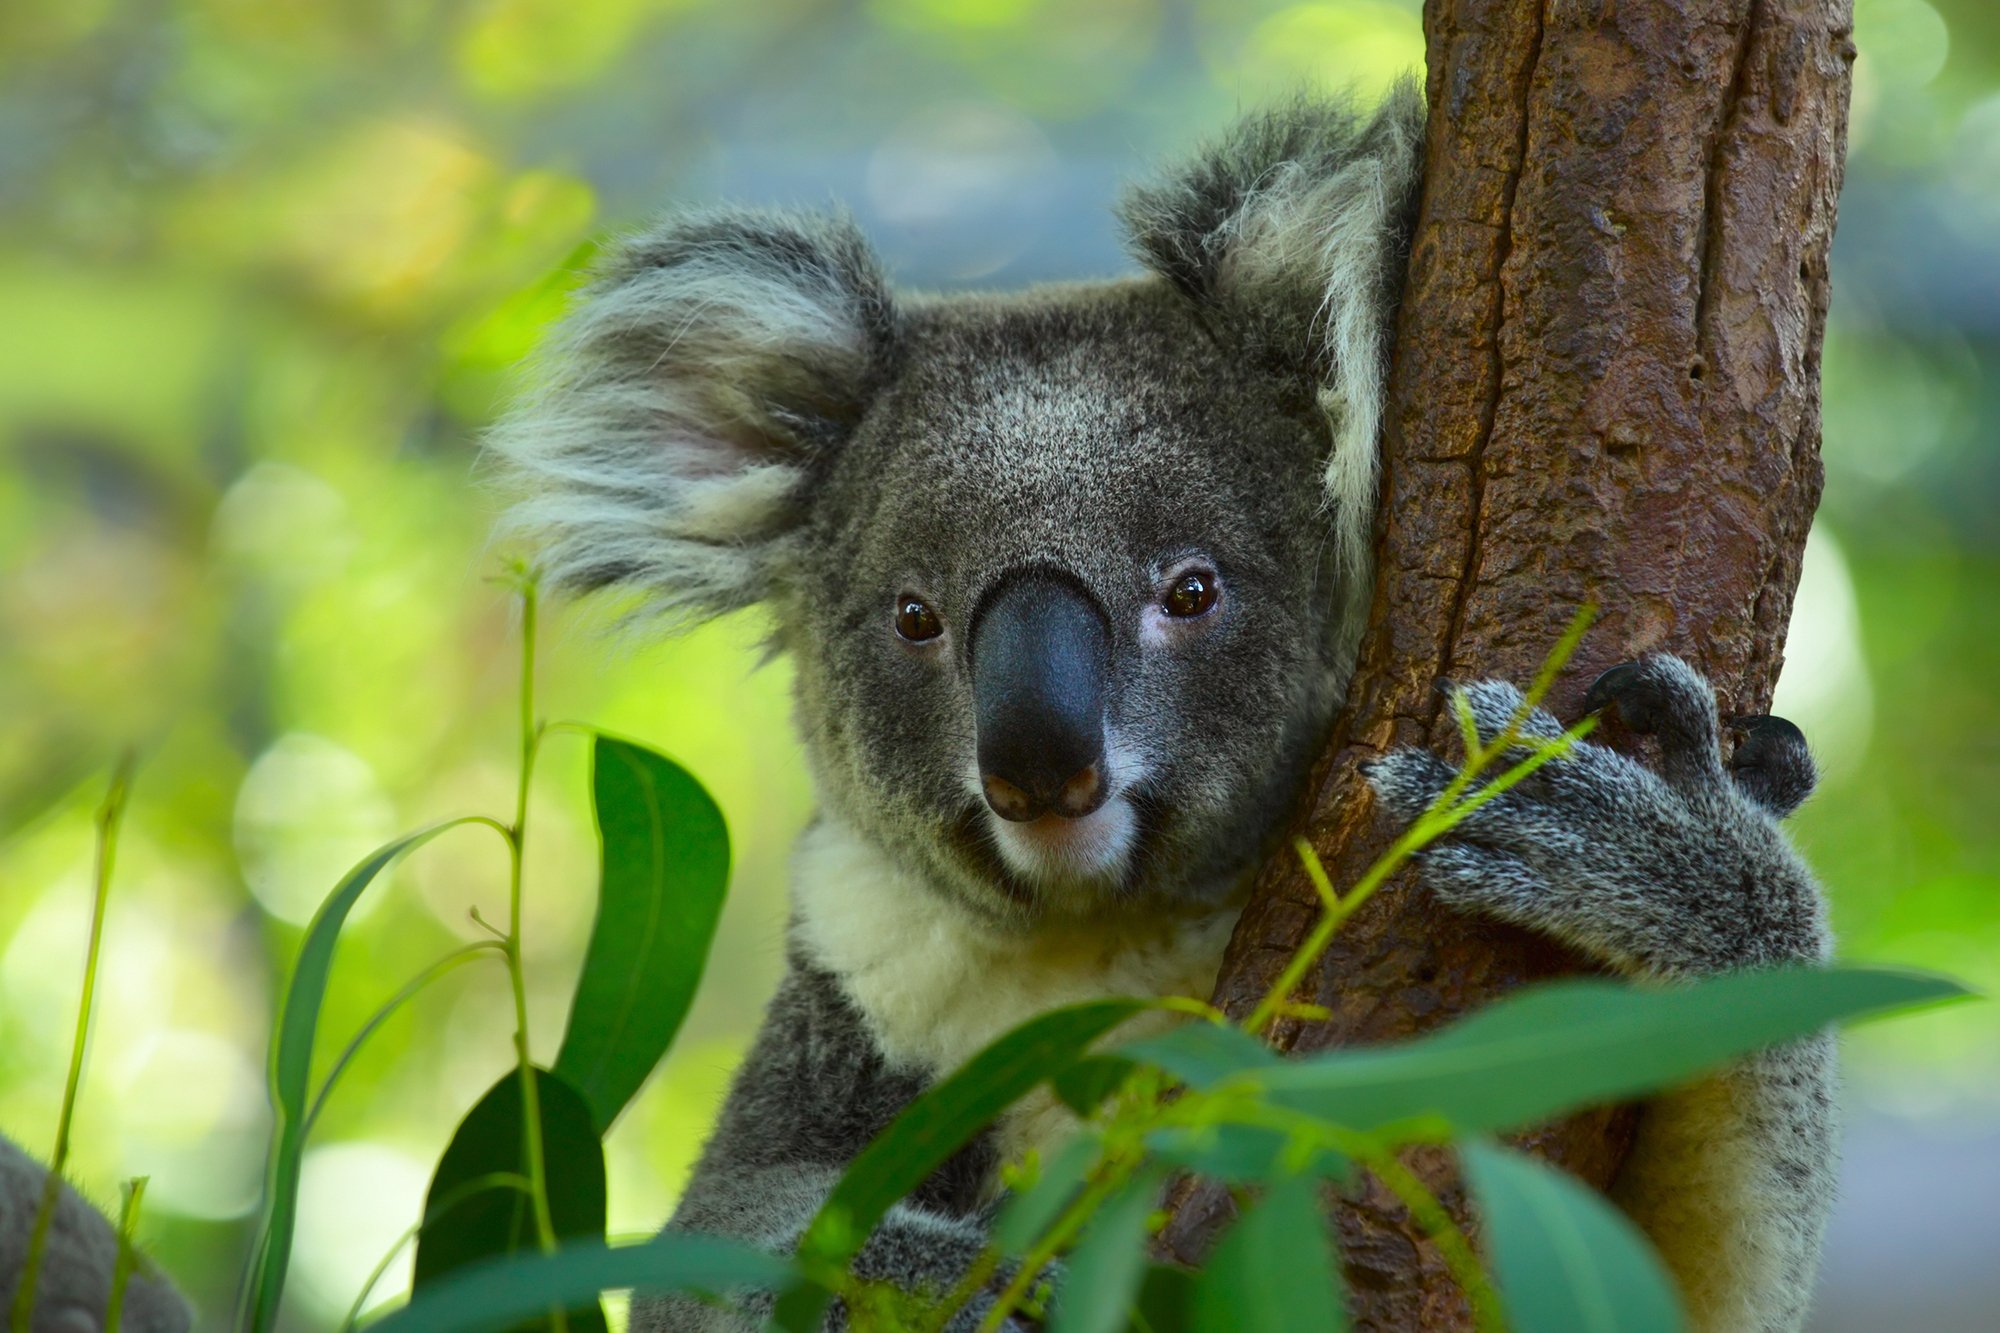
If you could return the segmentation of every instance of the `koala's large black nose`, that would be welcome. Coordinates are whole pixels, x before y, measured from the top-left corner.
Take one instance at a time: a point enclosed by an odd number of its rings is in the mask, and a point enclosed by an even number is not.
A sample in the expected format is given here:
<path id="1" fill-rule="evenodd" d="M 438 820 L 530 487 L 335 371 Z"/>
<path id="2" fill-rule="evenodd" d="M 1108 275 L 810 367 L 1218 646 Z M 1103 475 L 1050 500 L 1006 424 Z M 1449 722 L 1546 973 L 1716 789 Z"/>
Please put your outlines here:
<path id="1" fill-rule="evenodd" d="M 1104 709 L 1109 652 L 1105 617 L 1093 599 L 1065 578 L 1034 572 L 1004 582 L 980 610 L 972 629 L 972 675 L 977 727 L 977 758 L 985 799 L 996 814 L 1013 821 L 1032 820 L 1048 812 L 1079 818 L 1098 808 L 1104 800 Z"/>

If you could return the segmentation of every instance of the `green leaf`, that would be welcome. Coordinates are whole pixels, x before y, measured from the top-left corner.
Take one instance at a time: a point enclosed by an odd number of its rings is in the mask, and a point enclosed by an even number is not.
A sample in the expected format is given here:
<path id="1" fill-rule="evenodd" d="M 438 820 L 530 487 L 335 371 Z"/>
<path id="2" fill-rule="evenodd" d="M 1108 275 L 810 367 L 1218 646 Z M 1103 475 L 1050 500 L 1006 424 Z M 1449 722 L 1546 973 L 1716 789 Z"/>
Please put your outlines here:
<path id="1" fill-rule="evenodd" d="M 1327 1333 L 1348 1328 L 1341 1278 L 1314 1179 L 1288 1175 L 1272 1182 L 1262 1199 L 1250 1206 L 1220 1240 L 1194 1288 L 1193 1327 L 1206 1330 L 1228 1330 L 1232 1333 Z"/>
<path id="2" fill-rule="evenodd" d="M 1151 1168 L 1136 1175 L 1104 1202 L 1089 1222 L 1065 1262 L 1051 1325 L 1052 1333 L 1122 1333 L 1128 1327 L 1147 1266 L 1148 1220 L 1157 1207 L 1166 1172 Z"/>
<path id="3" fill-rule="evenodd" d="M 587 1103 L 558 1075 L 537 1069 L 535 1075 L 551 1223 L 559 1241 L 603 1240 L 606 1224 L 606 1184 L 603 1152 Z M 456 1204 L 446 1222 L 420 1231 L 415 1253 L 413 1288 L 420 1291 L 459 1271 L 495 1257 L 537 1251 L 537 1239 L 531 1201 L 522 1191 L 496 1189 L 479 1192 Z M 426 1196 L 424 1215 L 431 1218 L 478 1181 L 504 1172 L 526 1177 L 522 1088 L 518 1069 L 504 1074 L 463 1119 L 441 1157 Z M 607 1324 L 593 1298 L 568 1311 L 571 1333 L 603 1333 Z M 543 1316 L 516 1327 L 539 1330 L 550 1326 Z"/>
<path id="4" fill-rule="evenodd" d="M 1284 1132 L 1259 1125 L 1219 1123 L 1157 1131 L 1147 1136 L 1147 1147 L 1163 1162 L 1229 1183 L 1254 1184 L 1276 1176 L 1298 1173 L 1324 1178 L 1344 1179 L 1351 1173 L 1351 1165 L 1344 1157 L 1323 1147 L 1314 1148 L 1308 1161 L 1296 1164 L 1287 1158 L 1292 1139 Z"/>
<path id="5" fill-rule="evenodd" d="M 1073 1199 L 1103 1150 L 1103 1140 L 1096 1135 L 1084 1131 L 1069 1138 L 1043 1163 L 1039 1177 L 1028 1187 L 1007 1200 L 992 1230 L 992 1241 L 1008 1254 L 1021 1255 L 1033 1247 Z"/>
<path id="6" fill-rule="evenodd" d="M 1134 1333 L 1183 1333 L 1194 1328 L 1191 1316 L 1196 1275 L 1174 1267 L 1154 1266 L 1147 1270 L 1135 1299 L 1130 1326 Z"/>
<path id="7" fill-rule="evenodd" d="M 1119 1090 L 1137 1067 L 1134 1062 L 1111 1055 L 1094 1055 L 1079 1059 L 1050 1079 L 1052 1089 L 1064 1105 L 1081 1117 L 1090 1116 L 1107 1099 Z"/>
<path id="8" fill-rule="evenodd" d="M 248 1327 L 261 1332 L 275 1325 L 291 1254 L 309 1099 L 309 1080 L 317 1028 L 339 932 L 363 891 L 387 868 L 404 855 L 451 828 L 482 821 L 468 817 L 438 823 L 383 846 L 365 858 L 341 880 L 308 925 L 272 1036 L 268 1077 L 274 1115 L 273 1136 L 264 1191 L 263 1216 L 247 1277 Z"/>
<path id="9" fill-rule="evenodd" d="M 719 1299 L 742 1289 L 775 1290 L 792 1280 L 793 1266 L 774 1256 L 727 1239 L 668 1231 L 643 1243 L 608 1248 L 600 1242 L 582 1242 L 549 1254 L 524 1254 L 487 1261 L 464 1269 L 413 1296 L 411 1304 L 370 1326 L 370 1333 L 480 1333 L 544 1314 L 552 1305 L 573 1306 L 593 1301 L 601 1291 L 638 1287 L 650 1291 L 688 1291 Z"/>
<path id="10" fill-rule="evenodd" d="M 1646 1240 L 1632 1223 L 1600 1196 L 1556 1169 L 1518 1153 L 1473 1140 L 1460 1146 L 1461 1160 L 1474 1195 L 1511 1333 L 1672 1333 L 1685 1325 L 1672 1282 Z"/>
<path id="11" fill-rule="evenodd" d="M 1273 1068 L 1281 1063 L 1280 1057 L 1267 1045 L 1241 1027 L 1201 1021 L 1120 1047 L 1118 1055 L 1156 1066 L 1192 1087 L 1204 1088 L 1245 1071 Z"/>
<path id="12" fill-rule="evenodd" d="M 677 763 L 648 749 L 601 734 L 593 744 L 593 801 L 601 848 L 601 876 L 596 919 L 564 1038 L 553 1068 L 585 1097 L 601 1136 L 667 1052 L 694 998 L 723 903 L 730 865 L 729 835 L 721 812 L 702 785 Z"/>
<path id="13" fill-rule="evenodd" d="M 1397 1046 L 1334 1052 L 1284 1064 L 1249 1076 L 1274 1102 L 1362 1130 L 1435 1113 L 1464 1130 L 1504 1130 L 1536 1123 L 1576 1108 L 1668 1088 L 1738 1055 L 1817 1032 L 1830 1023 L 1876 1012 L 1961 996 L 1963 989 L 1942 978 L 1898 971 L 1854 968 L 1797 968 L 1735 973 L 1683 985 L 1645 989 L 1599 980 L 1568 981 L 1517 992 L 1428 1038 Z"/>
<path id="14" fill-rule="evenodd" d="M 855 1254 L 892 1204 L 905 1196 L 1008 1106 L 1073 1063 L 1103 1034 L 1149 1006 L 1146 1001 L 1111 998 L 1048 1011 L 1004 1034 L 908 1106 L 851 1164 L 805 1232 L 798 1249 L 802 1265 L 812 1272 L 841 1268 Z M 808 1333 L 818 1327 L 827 1297 L 800 1286 L 779 1299 L 777 1323 L 792 1333 Z"/>

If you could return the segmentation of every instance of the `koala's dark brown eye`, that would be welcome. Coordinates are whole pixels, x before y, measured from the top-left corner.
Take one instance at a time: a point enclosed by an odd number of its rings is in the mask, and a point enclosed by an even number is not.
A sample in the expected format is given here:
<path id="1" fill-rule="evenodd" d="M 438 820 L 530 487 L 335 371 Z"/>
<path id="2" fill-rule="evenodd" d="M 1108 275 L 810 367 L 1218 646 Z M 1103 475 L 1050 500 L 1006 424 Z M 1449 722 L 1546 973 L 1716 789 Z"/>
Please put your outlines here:
<path id="1" fill-rule="evenodd" d="M 939 619 L 927 604 L 914 596 L 905 595 L 897 600 L 896 628 L 899 635 L 907 641 L 922 642 L 934 639 L 942 633 L 942 625 Z"/>
<path id="2" fill-rule="evenodd" d="M 1170 617 L 1190 618 L 1202 615 L 1212 607 L 1216 600 L 1216 578 L 1209 571 L 1191 571 L 1179 576 L 1163 600 L 1163 608 Z"/>

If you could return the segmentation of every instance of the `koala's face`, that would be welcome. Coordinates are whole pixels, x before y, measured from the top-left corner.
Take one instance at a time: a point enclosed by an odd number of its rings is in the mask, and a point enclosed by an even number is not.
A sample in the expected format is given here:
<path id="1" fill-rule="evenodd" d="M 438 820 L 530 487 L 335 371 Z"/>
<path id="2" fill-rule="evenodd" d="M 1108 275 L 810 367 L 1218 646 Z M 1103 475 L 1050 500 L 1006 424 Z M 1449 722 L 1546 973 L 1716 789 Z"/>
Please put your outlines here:
<path id="1" fill-rule="evenodd" d="M 676 218 L 616 250 L 558 334 L 550 383 L 502 424 L 492 443 L 530 493 L 516 521 L 537 531 L 545 576 L 558 587 L 637 586 L 658 613 L 687 620 L 767 601 L 799 667 L 799 718 L 828 811 L 943 892 L 999 918 L 1090 912 L 1110 904 L 1218 901 L 1260 856 L 1337 701 L 1362 612 L 1382 365 L 1418 170 L 1421 101 L 1407 88 L 1368 121 L 1313 102 L 1247 122 L 1181 171 L 1125 200 L 1125 223 L 1147 273 L 1111 283 L 994 297 L 899 301 L 860 235 L 843 219 L 727 210 Z"/>
<path id="2" fill-rule="evenodd" d="M 1136 282 L 1002 300 L 939 301 L 907 316 L 894 372 L 814 487 L 802 562 L 788 571 L 778 607 L 799 669 L 799 717 L 827 804 L 914 871 L 988 912 L 1087 912 L 1110 901 L 1217 900 L 1255 863 L 1285 812 L 1335 697 L 1327 627 L 1338 600 L 1319 486 L 1329 435 L 1309 382 L 1294 369 L 1267 363 L 1203 322 L 1164 284 Z"/>

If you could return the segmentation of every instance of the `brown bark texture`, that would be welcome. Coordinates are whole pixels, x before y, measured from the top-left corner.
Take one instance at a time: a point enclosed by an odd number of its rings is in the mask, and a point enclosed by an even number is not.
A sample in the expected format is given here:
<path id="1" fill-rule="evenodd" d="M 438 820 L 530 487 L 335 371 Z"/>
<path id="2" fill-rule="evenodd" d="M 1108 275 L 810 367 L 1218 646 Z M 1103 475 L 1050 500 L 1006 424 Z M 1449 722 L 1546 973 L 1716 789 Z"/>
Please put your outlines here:
<path id="1" fill-rule="evenodd" d="M 1456 726 L 1439 684 L 1494 676 L 1526 684 L 1586 602 L 1601 613 L 1550 696 L 1552 711 L 1573 722 L 1588 684 L 1606 667 L 1656 649 L 1677 652 L 1711 676 L 1725 715 L 1767 710 L 1807 535 L 1821 489 L 1819 383 L 1830 243 L 1843 164 L 1852 49 L 1851 0 L 1426 0 L 1428 169 L 1394 356 L 1373 610 L 1350 695 L 1304 801 L 1300 823 L 1339 888 L 1352 885 L 1392 837 L 1356 766 L 1402 744 L 1455 752 Z M 1332 1011 L 1329 1022 L 1281 1024 L 1273 1040 L 1292 1051 L 1409 1038 L 1520 984 L 1583 966 L 1552 943 L 1442 909 L 1400 875 L 1350 921 L 1299 996 Z M 1470 1326 L 1469 1311 L 1432 1246 L 1388 1192 L 1369 1184 L 1336 1216 L 1359 1328 L 1444 1329 Z M 1234 938 L 1216 994 L 1223 1009 L 1242 1017 L 1269 988 L 1320 913 L 1311 885 L 1287 851 L 1267 865 Z M 1535 1150 L 1602 1187 L 1616 1173 L 1640 1111 L 1592 1112 L 1522 1137 Z M 1182 1189 L 1161 1248 L 1182 1260 L 1201 1255 L 1232 1208 L 1225 1193 Z M 1463 1222 L 1466 1203 L 1441 1153 L 1410 1158 Z M 1634 746 L 1608 726 L 1595 739 Z"/>

